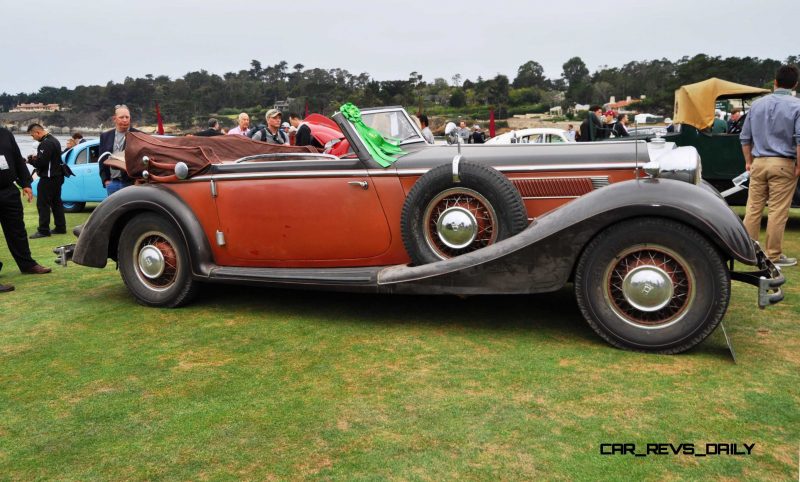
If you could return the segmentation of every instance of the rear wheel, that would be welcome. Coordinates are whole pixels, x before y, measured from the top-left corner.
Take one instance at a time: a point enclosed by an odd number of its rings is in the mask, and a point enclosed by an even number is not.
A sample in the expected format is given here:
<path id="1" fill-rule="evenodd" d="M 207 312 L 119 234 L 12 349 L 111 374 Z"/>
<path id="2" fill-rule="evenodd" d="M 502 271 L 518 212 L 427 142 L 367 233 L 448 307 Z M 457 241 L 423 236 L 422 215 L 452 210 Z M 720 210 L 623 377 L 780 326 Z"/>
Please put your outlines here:
<path id="1" fill-rule="evenodd" d="M 62 201 L 63 208 L 65 212 L 75 213 L 83 211 L 85 207 L 85 202 L 74 202 Z"/>
<path id="2" fill-rule="evenodd" d="M 176 307 L 186 303 L 190 300 L 195 291 L 197 283 L 191 277 L 188 254 L 184 241 L 174 225 L 162 217 L 155 214 L 142 214 L 134 218 L 126 225 L 121 234 L 118 249 L 118 257 L 120 273 L 127 287 L 140 303 L 150 306 L 163 307 Z"/>
<path id="3" fill-rule="evenodd" d="M 599 234 L 586 248 L 578 263 L 575 278 L 575 288 L 578 304 L 586 320 L 601 337 L 616 347 L 663 353 L 678 353 L 689 349 L 701 342 L 715 329 L 726 312 L 730 293 L 730 276 L 723 260 L 713 245 L 693 229 L 683 224 L 664 219 L 638 219 L 616 225 Z"/>

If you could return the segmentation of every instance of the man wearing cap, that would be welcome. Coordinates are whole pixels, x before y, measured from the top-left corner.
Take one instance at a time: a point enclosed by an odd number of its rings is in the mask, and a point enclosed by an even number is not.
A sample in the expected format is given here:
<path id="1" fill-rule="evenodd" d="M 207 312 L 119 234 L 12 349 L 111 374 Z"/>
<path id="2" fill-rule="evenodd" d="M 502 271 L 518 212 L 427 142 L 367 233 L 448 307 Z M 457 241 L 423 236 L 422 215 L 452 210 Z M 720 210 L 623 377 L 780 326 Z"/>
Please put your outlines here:
<path id="1" fill-rule="evenodd" d="M 254 140 L 266 142 L 270 144 L 289 145 L 288 135 L 281 130 L 282 114 L 278 109 L 271 109 L 267 111 L 265 118 L 267 122 L 266 126 L 255 131 L 251 137 Z"/>
<path id="2" fill-rule="evenodd" d="M 601 119 L 603 124 L 602 129 L 598 130 L 597 134 L 599 139 L 605 139 L 610 138 L 613 130 L 615 119 L 615 113 L 610 110 L 604 113 Z"/>
<path id="3" fill-rule="evenodd" d="M 777 70 L 774 83 L 774 92 L 754 102 L 745 119 L 740 137 L 746 170 L 750 172 L 750 179 L 744 225 L 750 237 L 755 240 L 759 238 L 763 208 L 768 205 L 765 252 L 777 266 L 785 267 L 797 265 L 797 259 L 785 255 L 782 251 L 782 243 L 792 199 L 800 172 L 800 100 L 792 96 L 792 90 L 797 87 L 799 73 L 797 67 L 785 64 Z"/>
<path id="4" fill-rule="evenodd" d="M 741 133 L 741 132 L 745 117 L 743 116 L 742 109 L 736 108 L 732 110 L 731 116 L 727 124 L 727 134 L 737 134 Z"/>

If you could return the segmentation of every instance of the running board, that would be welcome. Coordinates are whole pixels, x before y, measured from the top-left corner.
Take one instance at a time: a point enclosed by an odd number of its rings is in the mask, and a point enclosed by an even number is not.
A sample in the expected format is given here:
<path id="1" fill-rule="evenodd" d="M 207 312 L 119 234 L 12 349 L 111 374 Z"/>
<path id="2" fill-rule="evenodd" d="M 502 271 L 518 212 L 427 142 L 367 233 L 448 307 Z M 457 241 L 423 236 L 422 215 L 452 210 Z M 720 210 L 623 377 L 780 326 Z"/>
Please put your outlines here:
<path id="1" fill-rule="evenodd" d="M 378 272 L 386 267 L 341 268 L 257 268 L 235 267 L 215 267 L 210 270 L 208 279 L 216 281 L 226 282 L 238 282 L 276 284 L 293 284 L 331 286 L 376 286 Z"/>

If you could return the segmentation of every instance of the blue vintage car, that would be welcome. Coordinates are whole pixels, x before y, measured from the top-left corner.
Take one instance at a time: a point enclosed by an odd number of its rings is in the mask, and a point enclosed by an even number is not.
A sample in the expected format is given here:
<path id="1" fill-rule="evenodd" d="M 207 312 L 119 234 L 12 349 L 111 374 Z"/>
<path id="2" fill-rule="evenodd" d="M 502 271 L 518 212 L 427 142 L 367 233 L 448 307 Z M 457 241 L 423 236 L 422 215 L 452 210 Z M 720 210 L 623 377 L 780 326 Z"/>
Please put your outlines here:
<path id="1" fill-rule="evenodd" d="M 66 178 L 62 188 L 62 199 L 65 212 L 79 212 L 84 209 L 86 202 L 100 202 L 108 196 L 98 173 L 99 139 L 93 139 L 79 144 L 62 155 L 62 159 L 71 169 L 75 175 Z M 38 178 L 32 185 L 33 193 L 37 196 Z"/>

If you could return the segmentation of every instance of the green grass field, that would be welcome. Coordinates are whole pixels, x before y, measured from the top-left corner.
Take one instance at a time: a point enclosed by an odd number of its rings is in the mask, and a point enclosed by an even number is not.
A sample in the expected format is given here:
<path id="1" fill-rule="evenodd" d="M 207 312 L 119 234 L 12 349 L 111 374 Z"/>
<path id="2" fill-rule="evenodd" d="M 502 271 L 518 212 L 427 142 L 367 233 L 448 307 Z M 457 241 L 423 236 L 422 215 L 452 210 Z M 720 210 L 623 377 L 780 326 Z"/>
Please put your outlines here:
<path id="1" fill-rule="evenodd" d="M 4 242 L 0 240 L 1 282 L 16 284 L 16 292 L 0 294 L 0 480 L 236 480 L 337 479 L 448 480 L 733 480 L 738 479 L 797 480 L 800 461 L 800 268 L 787 268 L 786 301 L 763 312 L 757 309 L 755 287 L 733 282 L 732 302 L 724 322 L 736 349 L 739 364 L 732 363 L 721 329 L 691 352 L 675 356 L 646 355 L 613 349 L 592 332 L 580 315 L 570 288 L 548 295 L 505 297 L 392 297 L 219 286 L 206 288 L 192 305 L 176 310 L 143 308 L 128 294 L 113 264 L 103 270 L 53 264 L 52 246 L 72 240 L 71 234 L 30 241 L 34 257 L 55 272 L 40 276 L 20 275 Z M 702 450 L 709 443 L 755 444 L 751 455 L 689 456 L 602 456 L 602 443 L 635 443 L 642 453 L 647 443 L 693 443 Z M 786 253 L 800 256 L 800 212 L 793 210 L 785 245 Z M 26 203 L 26 223 L 31 234 L 36 226 L 35 205 Z M 69 227 L 83 222 L 89 214 L 67 214 Z"/>

